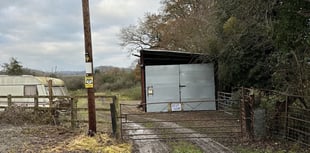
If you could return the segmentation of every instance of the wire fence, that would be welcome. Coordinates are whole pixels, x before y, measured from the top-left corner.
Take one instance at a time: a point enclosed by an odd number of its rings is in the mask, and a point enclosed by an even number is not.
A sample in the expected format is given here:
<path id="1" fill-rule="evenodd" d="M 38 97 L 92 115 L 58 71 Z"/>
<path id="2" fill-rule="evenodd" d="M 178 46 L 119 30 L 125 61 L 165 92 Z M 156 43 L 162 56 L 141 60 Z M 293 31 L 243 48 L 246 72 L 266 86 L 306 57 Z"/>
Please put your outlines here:
<path id="1" fill-rule="evenodd" d="M 73 96 L 75 97 L 67 96 L 13 96 L 10 95 L 6 96 L 0 96 L 0 109 L 3 111 L 7 110 L 10 107 L 18 107 L 23 108 L 23 110 L 33 111 L 35 116 L 35 114 L 40 114 L 40 112 L 50 112 L 50 116 L 41 116 L 44 117 L 51 117 L 51 123 L 57 125 L 68 126 L 72 128 L 77 128 L 86 129 L 88 124 L 88 117 L 87 96 Z M 112 126 L 110 104 L 117 103 L 118 101 L 116 96 L 95 96 L 96 112 L 97 131 L 99 132 L 112 133 Z"/>

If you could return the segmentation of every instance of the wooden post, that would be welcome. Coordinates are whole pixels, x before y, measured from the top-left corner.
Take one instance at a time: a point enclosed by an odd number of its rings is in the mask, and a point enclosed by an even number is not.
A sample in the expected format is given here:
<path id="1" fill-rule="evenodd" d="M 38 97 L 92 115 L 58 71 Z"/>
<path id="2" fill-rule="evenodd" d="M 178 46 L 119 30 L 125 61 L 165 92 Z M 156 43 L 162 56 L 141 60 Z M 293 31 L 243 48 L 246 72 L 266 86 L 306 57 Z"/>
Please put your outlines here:
<path id="1" fill-rule="evenodd" d="M 50 107 L 52 107 L 53 95 L 52 84 L 52 80 L 48 80 L 48 85 L 49 99 L 49 103 Z"/>
<path id="2" fill-rule="evenodd" d="M 48 98 L 50 107 L 49 105 L 49 111 L 52 116 L 53 116 L 52 110 L 53 104 L 53 87 L 52 89 L 53 85 L 53 81 L 52 80 L 48 80 L 47 84 L 48 86 Z"/>
<path id="3" fill-rule="evenodd" d="M 73 129 L 77 127 L 77 98 L 71 98 L 70 102 L 71 112 L 71 128 Z"/>
<path id="4" fill-rule="evenodd" d="M 241 129 L 241 137 L 242 141 L 243 141 L 246 135 L 246 120 L 245 105 L 245 99 L 244 90 L 243 86 L 241 90 L 242 94 L 240 104 L 240 113 Z"/>
<path id="5" fill-rule="evenodd" d="M 284 124 L 285 134 L 285 138 L 287 138 L 288 128 L 288 95 L 286 95 L 285 108 L 285 117 L 284 122 L 285 120 Z"/>
<path id="6" fill-rule="evenodd" d="M 114 136 L 118 139 L 120 139 L 120 133 L 121 129 L 119 128 L 121 128 L 119 123 L 119 119 L 118 121 L 120 115 L 119 104 L 118 100 L 116 96 L 114 96 L 113 99 L 113 103 L 110 104 L 111 117 L 112 125 L 112 129 Z"/>
<path id="7" fill-rule="evenodd" d="M 119 108 L 119 113 L 120 111 L 119 120 L 118 119 L 119 123 L 120 127 L 119 125 L 120 128 L 120 132 L 119 130 L 120 134 L 120 139 L 123 139 L 123 132 L 122 127 L 123 127 L 122 123 L 123 121 L 122 110 L 122 106 L 120 103 Z"/>
<path id="8" fill-rule="evenodd" d="M 117 114 L 115 105 L 116 104 L 112 103 L 110 105 L 111 118 L 112 126 L 112 131 L 114 136 L 117 137 L 117 115 L 115 114 Z"/>
<path id="9" fill-rule="evenodd" d="M 36 116 L 38 112 L 39 104 L 38 96 L 37 94 L 34 98 L 34 112 Z"/>
<path id="10" fill-rule="evenodd" d="M 12 105 L 12 95 L 10 93 L 7 98 L 8 98 L 8 107 L 11 107 Z"/>
<path id="11" fill-rule="evenodd" d="M 86 70 L 86 77 L 94 77 L 93 70 L 93 58 L 92 51 L 91 32 L 90 18 L 89 7 L 89 1 L 87 0 L 82 0 L 83 17 L 84 31 L 85 52 L 85 60 L 86 64 L 90 64 L 91 65 L 91 69 L 90 72 L 87 72 Z M 94 83 L 92 83 L 92 87 L 88 87 L 87 89 L 88 99 L 88 110 L 89 126 L 88 135 L 90 136 L 94 136 L 97 130 L 96 129 L 96 115 L 94 89 L 93 90 Z"/>

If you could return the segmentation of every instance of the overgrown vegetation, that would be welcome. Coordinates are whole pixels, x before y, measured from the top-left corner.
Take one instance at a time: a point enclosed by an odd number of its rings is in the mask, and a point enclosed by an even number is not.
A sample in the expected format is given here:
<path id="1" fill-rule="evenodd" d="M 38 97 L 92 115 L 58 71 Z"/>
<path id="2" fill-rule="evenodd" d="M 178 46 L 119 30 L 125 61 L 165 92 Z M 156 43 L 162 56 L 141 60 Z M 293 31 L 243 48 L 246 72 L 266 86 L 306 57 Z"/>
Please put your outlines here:
<path id="1" fill-rule="evenodd" d="M 122 29 L 120 37 L 122 41 L 122 46 L 129 48 L 131 52 L 136 52 L 143 48 L 177 50 L 205 54 L 218 62 L 218 74 L 219 83 L 218 89 L 221 91 L 232 91 L 233 88 L 242 86 L 263 89 L 275 90 L 292 95 L 306 96 L 310 95 L 310 11 L 310 0 L 250 0 L 246 1 L 242 0 L 226 0 L 222 1 L 216 0 L 162 0 L 162 10 L 158 13 L 148 14 L 136 25 L 130 25 Z M 285 98 L 276 96 L 265 102 L 258 103 L 255 107 L 263 107 L 276 112 L 283 112 Z M 309 99 L 302 97 L 297 98 L 293 96 L 288 96 L 288 106 L 296 106 L 308 109 L 310 105 Z M 266 152 L 270 152 L 267 148 Z"/>
<path id="2" fill-rule="evenodd" d="M 140 75 L 138 71 L 139 71 L 139 67 L 138 67 L 134 69 L 125 69 L 112 67 L 108 67 L 110 68 L 103 70 L 97 69 L 94 77 L 95 79 L 95 89 L 96 93 L 102 93 L 106 95 L 116 95 L 121 96 L 118 98 L 125 100 L 136 100 L 141 99 Z M 73 93 L 77 94 L 81 94 L 85 88 L 84 87 L 84 76 L 64 76 L 66 77 L 62 77 L 62 78 L 65 82 L 68 89 L 69 90 Z"/>
<path id="3" fill-rule="evenodd" d="M 309 14 L 310 8 L 310 2 L 307 0 L 250 0 L 246 1 L 242 0 L 227 0 L 223 1 L 213 0 L 163 0 L 161 13 L 154 14 L 146 14 L 144 19 L 139 22 L 138 25 L 131 25 L 122 29 L 121 32 L 122 46 L 129 48 L 134 52 L 142 48 L 177 50 L 207 54 L 212 58 L 218 61 L 219 67 L 218 72 L 221 90 L 230 90 L 234 87 L 241 86 L 272 89 L 299 95 L 310 95 L 310 87 L 310 18 Z"/>
<path id="4" fill-rule="evenodd" d="M 36 114 L 33 109 L 29 109 L 21 107 L 15 106 L 10 106 L 12 107 L 7 107 L 5 111 L 0 111 L 0 122 L 3 123 L 15 125 L 32 124 L 53 124 L 54 122 L 52 117 L 49 111 L 38 111 Z"/>
<path id="5" fill-rule="evenodd" d="M 288 142 L 266 140 L 262 142 L 255 142 L 244 145 L 236 146 L 231 147 L 235 150 L 233 151 L 235 151 L 239 153 L 308 153 L 310 150 L 296 143 L 296 144 Z"/>

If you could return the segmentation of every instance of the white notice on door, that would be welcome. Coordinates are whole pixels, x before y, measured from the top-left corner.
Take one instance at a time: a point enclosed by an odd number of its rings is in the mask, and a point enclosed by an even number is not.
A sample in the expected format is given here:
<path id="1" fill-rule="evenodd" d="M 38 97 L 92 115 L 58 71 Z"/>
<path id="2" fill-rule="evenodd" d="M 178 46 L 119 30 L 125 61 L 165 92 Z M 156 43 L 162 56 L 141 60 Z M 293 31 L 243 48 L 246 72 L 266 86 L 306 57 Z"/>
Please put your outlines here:
<path id="1" fill-rule="evenodd" d="M 172 103 L 171 106 L 171 110 L 174 111 L 181 111 L 182 109 L 181 104 L 179 103 Z"/>

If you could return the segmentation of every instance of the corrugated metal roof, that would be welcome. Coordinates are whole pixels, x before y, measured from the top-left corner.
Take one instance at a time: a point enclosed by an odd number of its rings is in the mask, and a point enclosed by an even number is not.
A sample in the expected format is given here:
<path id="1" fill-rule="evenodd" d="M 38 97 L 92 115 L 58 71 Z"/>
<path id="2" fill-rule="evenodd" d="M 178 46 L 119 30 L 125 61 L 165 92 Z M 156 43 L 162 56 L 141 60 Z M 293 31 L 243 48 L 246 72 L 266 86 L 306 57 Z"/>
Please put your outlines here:
<path id="1" fill-rule="evenodd" d="M 147 49 L 143 49 L 141 50 L 140 51 L 140 60 L 141 64 L 146 65 L 162 65 L 181 64 L 187 64 L 204 63 L 208 63 L 212 61 L 208 55 L 198 53 L 194 53 L 178 51 L 160 50 Z"/>
<path id="2" fill-rule="evenodd" d="M 48 77 L 37 77 L 29 75 L 13 76 L 4 75 L 0 75 L 0 84 L 1 86 L 8 85 L 37 85 L 42 84 L 46 86 L 48 86 L 48 80 L 52 80 L 53 87 L 54 86 L 64 86 L 64 81 L 63 81 L 60 79 Z"/>
<path id="3" fill-rule="evenodd" d="M 43 84 L 40 81 L 33 76 L 29 75 L 16 76 L 0 75 L 0 85 L 34 85 Z"/>
<path id="4" fill-rule="evenodd" d="M 52 80 L 52 85 L 55 86 L 64 86 L 65 85 L 63 80 L 55 78 L 47 77 L 35 77 L 42 83 L 40 84 L 45 84 L 43 85 L 48 86 L 48 81 L 51 80 Z"/>

